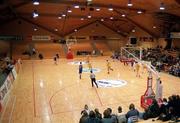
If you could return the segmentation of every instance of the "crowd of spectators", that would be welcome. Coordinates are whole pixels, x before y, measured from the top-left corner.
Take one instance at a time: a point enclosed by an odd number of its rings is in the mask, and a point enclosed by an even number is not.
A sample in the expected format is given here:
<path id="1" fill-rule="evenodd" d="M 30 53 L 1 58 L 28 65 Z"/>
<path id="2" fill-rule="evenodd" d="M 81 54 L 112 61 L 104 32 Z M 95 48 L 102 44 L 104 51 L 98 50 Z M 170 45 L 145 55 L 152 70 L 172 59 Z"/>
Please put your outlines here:
<path id="1" fill-rule="evenodd" d="M 143 55 L 142 59 L 146 61 L 151 61 L 151 64 L 156 67 L 158 71 L 164 71 L 168 72 L 173 75 L 180 77 L 180 59 L 179 50 L 177 49 L 165 50 L 161 48 L 153 48 L 155 49 L 151 49 L 143 50 Z M 167 53 L 171 51 L 176 52 L 177 55 L 175 56 L 171 55 L 173 54 Z"/>
<path id="2" fill-rule="evenodd" d="M 0 64 L 1 62 L 0 67 L 0 73 L 3 74 L 7 74 L 7 76 L 14 66 L 15 62 L 15 61 L 11 59 L 8 57 L 3 57 L 5 58 L 0 58 Z"/>
<path id="3" fill-rule="evenodd" d="M 144 112 L 140 112 L 136 109 L 134 104 L 130 104 L 129 106 L 129 110 L 128 112 L 123 114 L 122 112 L 122 108 L 120 105 L 118 108 L 118 114 L 113 114 L 112 109 L 110 108 L 106 108 L 108 109 L 104 110 L 103 115 L 101 114 L 97 108 L 94 111 L 89 109 L 87 105 L 86 104 L 84 108 L 81 112 L 81 117 L 79 121 L 79 123 L 132 123 L 137 122 L 141 119 L 142 120 L 146 120 L 152 118 L 153 118 L 152 121 L 159 120 L 163 121 L 167 121 L 171 120 L 174 122 L 179 122 L 180 114 L 180 96 L 178 95 L 173 95 L 168 98 L 168 100 L 165 98 L 164 97 L 162 104 L 158 104 L 156 100 L 154 98 L 152 103 Z"/>

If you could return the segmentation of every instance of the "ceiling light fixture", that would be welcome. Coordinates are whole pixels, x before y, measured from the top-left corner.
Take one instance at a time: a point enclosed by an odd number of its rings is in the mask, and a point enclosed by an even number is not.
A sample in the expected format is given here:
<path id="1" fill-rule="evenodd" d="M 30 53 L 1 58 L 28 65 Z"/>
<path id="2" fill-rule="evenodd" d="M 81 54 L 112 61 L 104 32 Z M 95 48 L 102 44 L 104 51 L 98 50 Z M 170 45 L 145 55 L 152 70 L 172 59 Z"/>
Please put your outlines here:
<path id="1" fill-rule="evenodd" d="M 71 11 L 70 7 L 67 11 L 68 13 L 72 13 L 72 9 Z"/>
<path id="2" fill-rule="evenodd" d="M 133 29 L 132 32 L 135 32 L 137 30 Z"/>
<path id="3" fill-rule="evenodd" d="M 143 12 L 140 10 L 138 10 L 137 13 L 140 14 Z"/>
<path id="4" fill-rule="evenodd" d="M 81 7 L 78 5 L 74 5 L 74 9 L 75 8 L 77 9 Z"/>
<path id="5" fill-rule="evenodd" d="M 124 17 L 127 15 L 123 14 L 120 16 Z"/>
<path id="6" fill-rule="evenodd" d="M 59 30 L 57 28 L 53 30 L 57 32 Z"/>
<path id="7" fill-rule="evenodd" d="M 73 30 L 76 32 L 79 30 L 75 29 Z"/>
<path id="8" fill-rule="evenodd" d="M 100 8 L 96 8 L 96 11 L 100 11 Z"/>
<path id="9" fill-rule="evenodd" d="M 63 12 L 62 17 L 66 17 L 66 13 L 65 15 Z"/>
<path id="10" fill-rule="evenodd" d="M 39 15 L 37 11 L 38 10 L 34 10 L 33 13 L 33 18 L 37 18 Z"/>
<path id="11" fill-rule="evenodd" d="M 134 5 L 132 4 L 131 0 L 128 0 L 128 2 L 127 6 L 131 7 L 132 6 Z"/>
<path id="12" fill-rule="evenodd" d="M 58 19 L 62 19 L 61 15 L 60 17 L 59 15 Z"/>
<path id="13" fill-rule="evenodd" d="M 33 5 L 39 5 L 39 3 L 40 5 L 39 0 L 33 0 Z"/>
<path id="14" fill-rule="evenodd" d="M 84 20 L 84 18 L 79 19 L 82 20 Z"/>
<path id="15" fill-rule="evenodd" d="M 87 17 L 90 18 L 92 17 L 89 13 Z"/>
<path id="16" fill-rule="evenodd" d="M 160 6 L 159 10 L 160 9 L 161 10 L 165 10 L 165 8 L 164 3 L 161 3 Z"/>
<path id="17" fill-rule="evenodd" d="M 101 21 L 103 22 L 104 20 L 102 17 Z"/>
<path id="18" fill-rule="evenodd" d="M 113 8 L 111 4 L 110 7 L 108 9 L 109 11 L 113 11 Z"/>
<path id="19" fill-rule="evenodd" d="M 153 26 L 154 29 L 156 29 L 156 26 Z"/>
<path id="20" fill-rule="evenodd" d="M 37 31 L 37 28 L 34 28 L 34 31 Z"/>
<path id="21" fill-rule="evenodd" d="M 113 18 L 115 17 L 110 17 L 111 20 L 115 19 Z"/>

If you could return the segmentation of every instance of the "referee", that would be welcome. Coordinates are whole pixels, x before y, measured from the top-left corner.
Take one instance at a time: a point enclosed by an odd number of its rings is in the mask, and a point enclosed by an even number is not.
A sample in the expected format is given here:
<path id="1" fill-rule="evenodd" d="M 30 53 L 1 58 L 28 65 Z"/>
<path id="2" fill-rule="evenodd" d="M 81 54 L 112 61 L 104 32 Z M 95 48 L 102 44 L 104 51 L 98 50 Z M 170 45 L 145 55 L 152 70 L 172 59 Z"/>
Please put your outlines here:
<path id="1" fill-rule="evenodd" d="M 92 86 L 93 87 L 94 86 L 93 83 L 95 83 L 98 89 L 98 84 L 97 86 L 95 75 L 91 69 L 90 73 L 90 75 Z"/>

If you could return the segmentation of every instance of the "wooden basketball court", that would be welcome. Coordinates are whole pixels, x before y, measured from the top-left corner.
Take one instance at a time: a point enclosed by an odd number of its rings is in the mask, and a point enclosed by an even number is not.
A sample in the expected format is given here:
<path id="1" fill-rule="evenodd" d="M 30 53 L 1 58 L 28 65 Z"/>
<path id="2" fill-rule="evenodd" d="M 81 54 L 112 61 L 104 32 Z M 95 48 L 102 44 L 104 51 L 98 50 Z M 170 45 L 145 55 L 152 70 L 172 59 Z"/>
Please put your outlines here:
<path id="1" fill-rule="evenodd" d="M 140 105 L 140 97 L 146 92 L 148 72 L 144 72 L 139 79 L 131 66 L 125 66 L 119 61 L 113 61 L 109 56 L 119 56 L 121 51 L 121 58 L 123 58 L 122 48 L 127 47 L 138 48 L 138 50 L 133 50 L 132 54 L 126 51 L 125 60 L 132 57 L 141 59 L 141 56 L 148 54 L 149 50 L 155 49 L 155 62 L 160 62 L 164 57 L 168 62 L 167 64 L 163 59 L 164 71 L 169 71 L 169 67 L 180 66 L 177 59 L 180 52 L 180 0 L 0 0 L 0 78 L 10 72 L 2 82 L 0 80 L 0 123 L 78 123 L 81 116 L 81 111 L 86 103 L 91 110 L 98 108 L 102 114 L 107 107 L 111 107 L 116 115 L 118 106 L 122 106 L 124 114 L 128 111 L 129 104 L 133 102 L 138 110 L 143 111 Z M 86 60 L 85 55 L 97 55 L 90 58 L 93 68 L 97 68 L 98 72 L 95 73 L 97 80 L 113 80 L 111 81 L 121 80 L 125 82 L 123 86 L 115 87 L 91 87 L 91 81 L 89 76 L 90 72 L 83 72 L 81 81 L 79 78 L 78 69 L 78 65 L 71 64 L 72 61 L 77 62 Z M 180 78 L 161 72 L 160 75 L 163 86 L 163 97 L 167 98 L 174 94 L 180 94 Z M 16 66 L 9 69 L 19 58 L 23 60 L 16 80 L 14 81 Z M 106 60 L 109 59 L 114 70 L 107 75 Z M 55 65 L 53 59 L 57 53 L 60 57 L 59 65 Z M 156 78 L 153 74 L 153 90 L 156 91 Z M 176 64 L 167 59 L 170 56 L 177 60 Z M 139 121 L 150 123 L 152 119 L 145 121 Z M 83 64 L 84 69 L 89 67 L 85 64 Z M 43 54 L 44 60 L 39 60 Z M 11 88 L 11 82 L 14 87 Z M 71 59 L 75 58 L 70 61 L 66 59 Z M 134 56 L 138 52 L 138 56 Z"/>
<path id="2" fill-rule="evenodd" d="M 95 73 L 97 80 L 102 79 L 109 79 L 116 80 L 121 79 L 127 81 L 127 85 L 121 87 L 113 88 L 101 88 L 91 87 L 91 81 L 90 83 L 89 73 L 83 73 L 81 81 L 79 78 L 78 71 L 78 65 L 72 65 L 67 63 L 71 61 L 64 59 L 60 59 L 58 65 L 55 65 L 52 59 L 41 60 L 24 60 L 19 74 L 17 80 L 16 80 L 11 93 L 8 99 L 7 104 L 4 108 L 1 117 L 1 122 L 4 123 L 75 123 L 79 122 L 80 113 L 86 103 L 93 110 L 98 107 L 102 113 L 107 107 L 113 108 L 113 113 L 117 114 L 117 107 L 121 105 L 125 114 L 128 110 L 129 104 L 133 102 L 138 110 L 143 111 L 140 105 L 140 96 L 143 95 L 146 89 L 147 73 L 144 73 L 142 77 L 138 78 L 136 77 L 135 73 L 130 66 L 125 66 L 118 61 L 111 61 L 112 66 L 114 70 L 108 76 L 106 68 L 106 61 L 107 57 L 95 57 L 91 59 L 93 68 L 99 68 L 102 70 L 98 73 Z M 161 79 L 163 83 L 163 96 L 167 98 L 169 96 L 173 94 L 179 94 L 180 92 L 179 86 L 180 88 L 179 78 L 169 75 L 165 73 L 160 73 Z M 85 58 L 81 57 L 73 60 L 85 60 Z M 153 82 L 153 87 L 155 87 L 155 76 Z M 84 69 L 88 67 L 87 65 L 83 65 Z"/>

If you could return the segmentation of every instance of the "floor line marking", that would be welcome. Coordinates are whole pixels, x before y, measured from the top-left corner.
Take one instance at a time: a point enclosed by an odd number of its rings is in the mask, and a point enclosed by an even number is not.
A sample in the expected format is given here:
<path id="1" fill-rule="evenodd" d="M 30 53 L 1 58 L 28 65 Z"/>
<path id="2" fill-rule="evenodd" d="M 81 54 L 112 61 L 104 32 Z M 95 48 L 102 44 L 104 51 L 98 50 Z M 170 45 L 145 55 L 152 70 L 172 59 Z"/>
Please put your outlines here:
<path id="1" fill-rule="evenodd" d="M 53 114 L 54 114 L 51 102 L 53 97 L 61 91 L 69 87 L 71 87 L 75 85 L 76 85 L 76 83 L 71 85 L 70 85 L 67 87 L 62 88 L 56 91 L 50 98 L 49 103 L 52 115 Z"/>
<path id="2" fill-rule="evenodd" d="M 36 118 L 36 108 L 35 95 L 35 84 L 34 86 L 35 81 L 34 78 L 35 80 L 34 73 L 34 64 L 32 60 L 32 75 L 33 79 L 32 77 L 33 81 L 33 96 L 34 110 L 34 115 Z"/>
<path id="3" fill-rule="evenodd" d="M 98 97 L 99 101 L 101 105 L 102 107 L 103 105 L 103 104 L 99 95 L 96 88 L 95 87 L 95 91 Z"/>
<path id="4" fill-rule="evenodd" d="M 14 98 L 12 109 L 10 114 L 9 121 L 8 123 L 11 123 L 12 117 L 13 111 L 14 113 L 14 108 L 16 101 L 16 97 L 15 95 L 15 100 Z"/>

